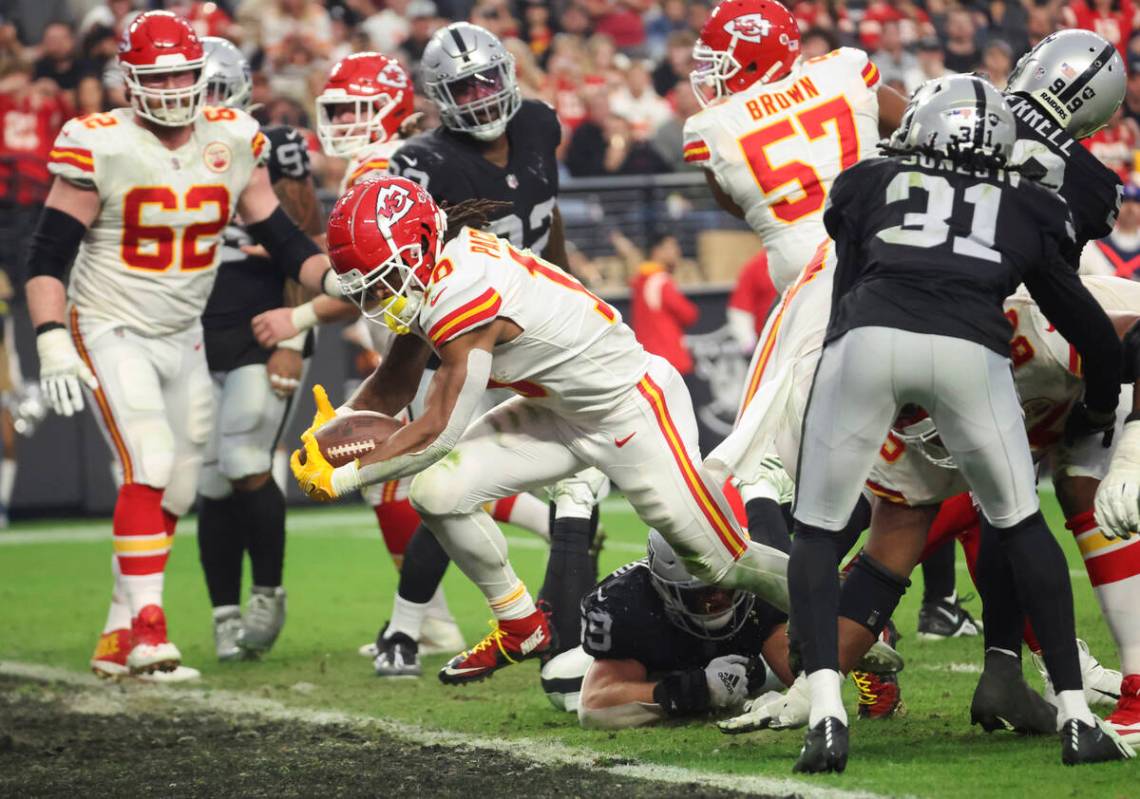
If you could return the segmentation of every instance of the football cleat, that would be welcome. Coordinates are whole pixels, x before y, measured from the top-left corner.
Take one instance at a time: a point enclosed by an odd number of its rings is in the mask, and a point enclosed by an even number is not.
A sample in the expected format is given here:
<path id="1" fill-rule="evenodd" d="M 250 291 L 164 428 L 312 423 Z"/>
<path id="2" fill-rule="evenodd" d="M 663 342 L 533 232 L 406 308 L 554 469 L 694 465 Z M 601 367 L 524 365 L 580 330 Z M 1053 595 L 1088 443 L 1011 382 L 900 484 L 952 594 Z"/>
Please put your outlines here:
<path id="1" fill-rule="evenodd" d="M 1002 652 L 988 650 L 985 655 L 985 664 L 971 703 L 971 724 L 980 724 L 986 732 L 1003 729 L 1023 734 L 1054 734 L 1057 728 L 1056 709 L 1028 685 L 1022 675 L 1020 658 Z"/>
<path id="2" fill-rule="evenodd" d="M 553 635 L 548 618 L 542 611 L 538 610 L 523 619 L 491 621 L 492 631 L 472 648 L 453 657 L 439 672 L 439 679 L 446 684 L 460 684 L 484 679 L 500 669 L 527 659 L 539 657 L 554 648 Z"/>
<path id="3" fill-rule="evenodd" d="M 942 640 L 953 638 L 979 635 L 982 629 L 982 624 L 974 619 L 968 611 L 962 607 L 960 599 L 955 595 L 951 601 L 937 600 L 923 603 L 919 612 L 917 636 L 920 640 Z"/>
<path id="4" fill-rule="evenodd" d="M 176 646 L 168 640 L 165 616 L 162 607 L 152 603 L 142 608 L 139 613 L 132 621 L 132 629 L 133 645 L 126 659 L 126 664 L 131 674 L 135 675 L 157 671 L 173 671 L 180 665 L 181 655 Z"/>
<path id="5" fill-rule="evenodd" d="M 139 674 L 136 678 L 139 682 L 162 685 L 197 681 L 202 677 L 199 670 L 179 664 L 173 671 L 157 671 L 150 673 Z"/>
<path id="6" fill-rule="evenodd" d="M 466 644 L 464 637 L 454 619 L 445 619 L 428 616 L 423 619 L 418 644 L 419 652 L 426 656 L 450 653 L 464 648 Z"/>
<path id="7" fill-rule="evenodd" d="M 284 588 L 279 586 L 271 588 L 253 586 L 242 621 L 241 630 L 236 643 L 246 655 L 255 657 L 267 652 L 272 648 L 284 625 L 286 616 L 286 593 Z"/>
<path id="8" fill-rule="evenodd" d="M 1137 755 L 1130 745 L 1124 742 L 1110 726 L 1100 719 L 1095 719 L 1093 726 L 1075 718 L 1067 721 L 1061 729 L 1062 751 L 1062 762 L 1066 765 L 1078 765 L 1129 759 Z"/>
<path id="9" fill-rule="evenodd" d="M 374 669 L 377 676 L 384 677 L 418 677 L 422 675 L 422 669 L 419 659 L 417 643 L 404 633 L 396 632 L 387 638 L 383 637 L 388 625 L 385 625 L 376 642 L 378 653 L 374 660 Z"/>
<path id="10" fill-rule="evenodd" d="M 1090 653 L 1088 645 L 1082 639 L 1077 639 L 1082 681 L 1086 700 L 1090 707 L 1097 706 L 1115 706 L 1121 695 L 1122 674 L 1117 670 L 1107 669 Z M 1043 659 L 1040 655 L 1034 653 L 1033 660 L 1045 683 L 1044 698 L 1051 704 L 1056 705 L 1056 696 Z"/>
<path id="11" fill-rule="evenodd" d="M 1115 708 L 1105 721 L 1124 741 L 1130 744 L 1140 744 L 1140 675 L 1133 674 L 1123 678 L 1120 697 Z"/>
<path id="12" fill-rule="evenodd" d="M 131 630 L 124 628 L 120 628 L 100 635 L 96 648 L 90 662 L 91 670 L 99 677 L 103 679 L 118 679 L 129 674 L 129 669 L 127 665 L 127 656 L 132 647 Z"/>
<path id="13" fill-rule="evenodd" d="M 884 719 L 904 715 L 906 711 L 901 699 L 901 693 L 897 675 L 893 673 L 879 675 L 868 672 L 852 671 L 851 677 L 858 690 L 858 716 L 862 719 Z"/>
<path id="14" fill-rule="evenodd" d="M 240 609 L 236 608 L 214 617 L 214 636 L 216 655 L 221 662 L 240 659 L 243 657 L 243 653 L 237 642 L 242 628 L 242 621 Z"/>
<path id="15" fill-rule="evenodd" d="M 804 745 L 793 769 L 797 773 L 817 773 L 832 772 L 841 773 L 845 770 L 848 754 L 848 729 L 837 717 L 826 717 L 807 732 Z"/>

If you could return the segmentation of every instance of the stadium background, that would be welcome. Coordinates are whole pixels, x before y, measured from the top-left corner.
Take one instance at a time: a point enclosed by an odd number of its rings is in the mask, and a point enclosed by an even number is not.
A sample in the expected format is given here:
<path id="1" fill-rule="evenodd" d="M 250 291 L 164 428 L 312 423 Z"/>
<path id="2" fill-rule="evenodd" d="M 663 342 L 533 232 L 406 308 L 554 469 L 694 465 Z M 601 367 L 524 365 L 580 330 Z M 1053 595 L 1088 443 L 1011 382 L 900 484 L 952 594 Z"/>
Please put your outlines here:
<path id="1" fill-rule="evenodd" d="M 683 119 L 699 108 L 688 87 L 692 43 L 712 4 L 679 0 L 568 0 L 549 2 L 497 0 L 241 0 L 4 0 L 0 7 L 0 260 L 15 290 L 9 306 L 24 377 L 35 378 L 34 342 L 18 290 L 23 281 L 22 251 L 47 188 L 46 155 L 58 127 L 73 114 L 105 110 L 123 102 L 123 86 L 113 62 L 118 35 L 136 12 L 163 7 L 187 17 L 201 34 L 222 35 L 239 43 L 254 67 L 256 115 L 266 124 L 289 124 L 311 132 L 313 100 L 334 60 L 353 51 L 375 50 L 399 57 L 418 82 L 417 59 L 434 30 L 452 20 L 467 19 L 495 31 L 515 55 L 524 96 L 546 100 L 556 107 L 563 125 L 561 206 L 576 275 L 627 312 L 631 283 L 643 270 L 648 244 L 665 231 L 675 235 L 685 258 L 673 270 L 676 281 L 701 312 L 684 339 L 694 363 L 688 379 L 702 427 L 702 448 L 707 451 L 731 424 L 746 365 L 746 348 L 725 323 L 727 299 L 745 264 L 761 254 L 759 242 L 742 224 L 716 208 L 700 174 L 685 168 L 680 154 Z M 1128 183 L 1133 180 L 1140 137 L 1140 20 L 1130 0 L 1082 2 L 907 0 L 803 0 L 793 5 L 808 57 L 844 44 L 868 50 L 887 83 L 907 94 L 924 80 L 950 72 L 983 71 L 1001 88 L 1017 58 L 1047 34 L 1061 27 L 1090 27 L 1118 46 L 1129 67 L 1128 91 L 1121 113 L 1087 145 Z M 12 512 L 15 517 L 68 512 L 107 514 L 114 502 L 109 455 L 89 413 L 77 419 L 48 418 L 19 448 L 19 473 Z M 358 353 L 339 328 L 323 331 L 308 378 L 344 392 L 363 367 Z M 310 134 L 314 174 L 327 210 L 334 200 L 344 163 L 323 156 Z M 293 442 L 312 406 L 306 387 L 298 397 L 300 411 L 284 441 Z M 420 91 L 416 100 L 428 126 L 436 123 L 435 113 Z"/>

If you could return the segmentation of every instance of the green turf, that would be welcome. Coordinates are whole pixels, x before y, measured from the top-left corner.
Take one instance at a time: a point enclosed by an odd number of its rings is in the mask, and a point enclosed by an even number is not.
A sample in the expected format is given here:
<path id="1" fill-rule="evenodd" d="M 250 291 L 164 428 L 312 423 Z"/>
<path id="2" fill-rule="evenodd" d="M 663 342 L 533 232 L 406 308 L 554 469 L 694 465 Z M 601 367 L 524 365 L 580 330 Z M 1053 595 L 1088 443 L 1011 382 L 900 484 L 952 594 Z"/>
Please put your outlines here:
<path id="1" fill-rule="evenodd" d="M 171 637 L 182 649 L 186 663 L 203 670 L 203 687 L 242 690 L 300 705 L 372 714 L 424 726 L 498 737 L 523 737 L 592 748 L 605 756 L 726 772 L 787 777 L 802 740 L 800 731 L 727 737 L 706 722 L 612 733 L 580 731 L 573 716 L 554 712 L 540 691 L 534 662 L 507 669 L 485 683 L 461 688 L 443 687 L 432 674 L 445 658 L 427 658 L 428 676 L 421 680 L 379 681 L 355 649 L 374 635 L 389 605 L 396 576 L 366 508 L 348 507 L 292 511 L 285 578 L 289 594 L 289 623 L 275 650 L 261 663 L 218 664 L 213 656 L 210 617 L 194 539 L 185 536 L 175 547 L 167 574 L 166 597 Z M 980 643 L 974 638 L 926 644 L 914 636 L 922 578 L 918 574 L 896 617 L 908 666 L 901 679 L 909 715 L 888 722 L 854 722 L 852 759 L 846 774 L 815 779 L 813 783 L 887 794 L 977 799 L 983 797 L 1140 796 L 1139 762 L 1070 769 L 1060 766 L 1057 739 L 1023 739 L 1007 734 L 986 735 L 968 724 L 968 705 L 977 676 L 965 669 L 980 664 Z M 107 540 L 24 543 L 0 547 L 0 658 L 43 663 L 83 671 L 104 618 L 109 594 L 109 535 Z M 622 503 L 609 501 L 602 516 L 613 545 L 602 556 L 607 570 L 635 558 L 645 529 Z M 479 593 L 453 567 L 444 582 L 452 609 L 471 643 L 484 634 L 489 613 Z M 1087 579 L 1074 576 L 1078 629 L 1107 666 L 1119 665 Z M 534 537 L 510 530 L 515 568 L 533 588 L 540 583 L 546 553 Z M 69 529 L 110 531 L 108 522 L 67 522 Z M 1073 568 L 1080 570 L 1079 556 L 1071 539 L 1061 541 Z M 1055 504 L 1047 498 L 1046 510 L 1055 529 L 1064 533 Z M 16 525 L 13 534 L 52 526 L 46 523 Z M 959 570 L 959 590 L 968 589 L 968 575 Z M 854 712 L 854 692 L 848 684 L 849 711 Z M 978 615 L 979 602 L 967 605 Z"/>

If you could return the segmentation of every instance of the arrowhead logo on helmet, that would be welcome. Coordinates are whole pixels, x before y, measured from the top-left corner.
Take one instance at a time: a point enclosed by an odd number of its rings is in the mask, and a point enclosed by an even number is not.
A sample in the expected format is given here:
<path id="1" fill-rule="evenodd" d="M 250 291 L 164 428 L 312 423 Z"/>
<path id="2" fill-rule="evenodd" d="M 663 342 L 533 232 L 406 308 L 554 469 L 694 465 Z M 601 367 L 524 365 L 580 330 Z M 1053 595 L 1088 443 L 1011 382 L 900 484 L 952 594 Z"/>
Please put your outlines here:
<path id="1" fill-rule="evenodd" d="M 406 72 L 395 62 L 389 64 L 381 71 L 376 75 L 376 83 L 393 88 L 402 89 L 408 87 L 408 78 Z"/>
<path id="2" fill-rule="evenodd" d="M 390 225 L 405 217 L 414 204 L 409 192 L 403 187 L 397 184 L 390 184 L 381 188 L 377 194 L 376 205 L 377 216 L 382 218 Z"/>
<path id="3" fill-rule="evenodd" d="M 729 33 L 745 41 L 758 42 L 764 37 L 768 35 L 771 29 L 771 22 L 760 13 L 754 13 L 732 19 L 725 28 Z"/>

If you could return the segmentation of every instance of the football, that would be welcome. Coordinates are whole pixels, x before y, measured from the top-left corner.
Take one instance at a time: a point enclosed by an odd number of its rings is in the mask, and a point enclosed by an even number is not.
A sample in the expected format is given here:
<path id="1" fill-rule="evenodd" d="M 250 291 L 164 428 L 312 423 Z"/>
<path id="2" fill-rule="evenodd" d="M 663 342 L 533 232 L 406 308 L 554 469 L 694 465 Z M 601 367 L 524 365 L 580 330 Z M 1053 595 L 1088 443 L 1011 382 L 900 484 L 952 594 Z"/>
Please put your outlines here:
<path id="1" fill-rule="evenodd" d="M 376 449 L 405 423 L 383 413 L 368 411 L 357 411 L 352 413 L 339 415 L 318 429 L 315 434 L 316 440 L 322 454 L 331 465 L 338 467 L 350 463 Z"/>

